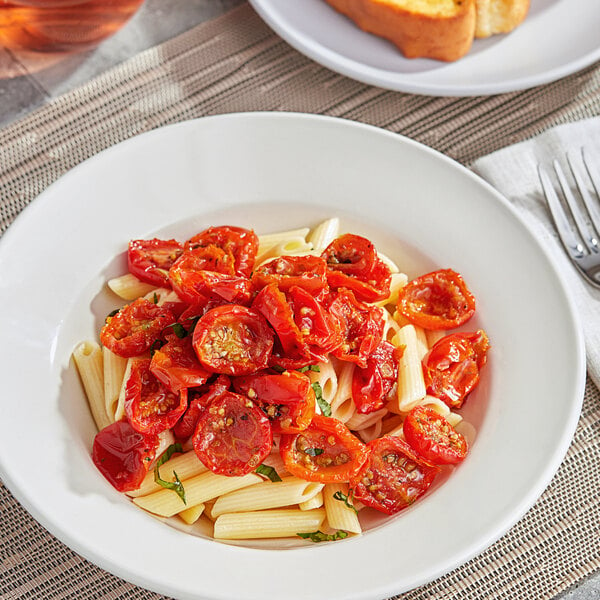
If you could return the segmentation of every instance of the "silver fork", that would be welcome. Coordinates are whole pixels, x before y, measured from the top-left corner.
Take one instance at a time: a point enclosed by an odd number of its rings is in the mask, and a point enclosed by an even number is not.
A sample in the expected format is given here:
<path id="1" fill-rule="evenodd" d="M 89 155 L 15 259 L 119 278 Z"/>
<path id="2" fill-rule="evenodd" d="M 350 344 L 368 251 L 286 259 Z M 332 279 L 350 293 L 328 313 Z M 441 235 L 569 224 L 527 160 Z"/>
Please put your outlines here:
<path id="1" fill-rule="evenodd" d="M 538 168 L 539 178 L 559 237 L 569 257 L 584 278 L 596 288 L 600 288 L 600 177 L 586 155 L 586 151 L 582 148 L 579 157 L 567 153 L 567 161 L 575 186 L 571 187 L 558 159 L 553 161 L 553 167 L 564 203 L 560 198 L 547 171 L 540 164 Z"/>

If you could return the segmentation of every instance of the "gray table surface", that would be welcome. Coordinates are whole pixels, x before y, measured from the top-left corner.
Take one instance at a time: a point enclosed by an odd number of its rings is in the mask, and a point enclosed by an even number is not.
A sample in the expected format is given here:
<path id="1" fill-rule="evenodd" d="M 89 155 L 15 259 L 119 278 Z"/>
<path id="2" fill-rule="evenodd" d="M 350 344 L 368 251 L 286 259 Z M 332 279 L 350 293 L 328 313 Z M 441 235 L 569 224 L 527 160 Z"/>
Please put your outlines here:
<path id="1" fill-rule="evenodd" d="M 92 51 L 67 57 L 46 56 L 23 52 L 16 52 L 0 47 L 0 127 L 5 126 L 47 103 L 58 96 L 83 84 L 107 69 L 146 49 L 165 41 L 204 21 L 214 18 L 241 4 L 244 0 L 148 0 L 122 30 Z M 556 600 L 600 600 L 600 573 L 597 573 L 572 589 L 559 595 Z"/>

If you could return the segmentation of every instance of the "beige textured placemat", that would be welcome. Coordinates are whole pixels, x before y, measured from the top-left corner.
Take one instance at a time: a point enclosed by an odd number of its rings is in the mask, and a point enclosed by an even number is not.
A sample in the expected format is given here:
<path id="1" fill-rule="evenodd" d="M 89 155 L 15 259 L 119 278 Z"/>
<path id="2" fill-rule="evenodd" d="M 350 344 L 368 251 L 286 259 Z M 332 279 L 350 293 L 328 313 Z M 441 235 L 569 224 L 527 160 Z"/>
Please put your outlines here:
<path id="1" fill-rule="evenodd" d="M 558 82 L 526 91 L 489 97 L 437 98 L 397 93 L 367 86 L 333 73 L 302 56 L 273 34 L 246 4 L 221 18 L 200 26 L 174 40 L 143 53 L 0 132 L 0 232 L 4 232 L 20 211 L 52 182 L 75 165 L 103 149 L 132 136 L 166 124 L 211 114 L 256 110 L 277 110 L 321 113 L 377 125 L 424 142 L 466 164 L 498 148 L 532 136 L 553 125 L 600 114 L 600 64 Z M 572 446 L 552 483 L 533 508 L 503 538 L 478 557 L 435 582 L 401 596 L 402 600 L 548 599 L 600 568 L 600 392 L 588 381 L 582 415 Z M 9 492 L 0 484 L 0 598 L 5 599 L 115 598 L 154 600 L 162 597 L 127 583 L 99 569 L 54 539 L 22 509 Z"/>

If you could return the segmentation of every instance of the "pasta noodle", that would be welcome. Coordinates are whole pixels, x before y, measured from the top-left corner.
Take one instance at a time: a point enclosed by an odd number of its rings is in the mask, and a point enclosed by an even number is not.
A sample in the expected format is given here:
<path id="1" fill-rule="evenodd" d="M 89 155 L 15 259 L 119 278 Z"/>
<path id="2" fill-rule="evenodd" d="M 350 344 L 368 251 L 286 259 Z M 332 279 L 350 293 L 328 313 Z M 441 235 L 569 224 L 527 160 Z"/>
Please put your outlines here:
<path id="1" fill-rule="evenodd" d="M 122 409 L 118 408 L 119 402 L 119 398 L 128 360 L 115 354 L 103 346 L 102 350 L 103 356 L 104 390 L 105 398 L 105 408 L 109 421 L 113 422 L 122 417 Z"/>
<path id="2" fill-rule="evenodd" d="M 312 246 L 313 250 L 320 255 L 339 234 L 339 218 L 331 218 L 319 224 L 308 237 L 308 241 Z"/>
<path id="3" fill-rule="evenodd" d="M 354 368 L 354 364 L 349 362 L 342 363 L 341 360 L 338 364 L 338 370 L 337 390 L 331 402 L 331 406 L 332 416 L 343 423 L 345 423 L 352 417 L 356 410 L 352 396 L 352 379 Z"/>
<path id="4" fill-rule="evenodd" d="M 348 485 L 344 483 L 327 483 L 323 491 L 324 501 L 328 524 L 332 529 L 346 531 L 351 533 L 360 534 L 362 530 L 358 517 L 357 510 L 348 506 L 345 501 L 336 499 L 336 495 L 341 495 L 342 498 L 348 499 Z"/>
<path id="5" fill-rule="evenodd" d="M 107 284 L 112 291 L 121 298 L 125 300 L 132 300 L 144 296 L 152 291 L 156 286 L 141 281 L 131 274 L 128 274 L 110 279 Z"/>

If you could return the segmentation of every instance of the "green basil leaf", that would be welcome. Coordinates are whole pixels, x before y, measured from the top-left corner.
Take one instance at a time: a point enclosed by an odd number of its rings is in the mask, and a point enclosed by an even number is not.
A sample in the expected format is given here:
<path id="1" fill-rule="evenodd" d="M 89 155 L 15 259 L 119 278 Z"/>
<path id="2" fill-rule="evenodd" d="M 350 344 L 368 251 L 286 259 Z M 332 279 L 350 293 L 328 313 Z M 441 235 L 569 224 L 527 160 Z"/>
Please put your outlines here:
<path id="1" fill-rule="evenodd" d="M 351 502 L 350 500 L 350 496 L 345 494 L 342 492 L 338 490 L 333 494 L 333 498 L 336 500 L 344 502 L 344 503 L 347 507 L 351 509 L 358 515 L 358 511 L 355 507 Z"/>
<path id="2" fill-rule="evenodd" d="M 323 453 L 324 451 L 323 449 L 319 448 L 308 448 L 304 450 L 304 453 L 310 456 L 317 456 Z"/>
<path id="3" fill-rule="evenodd" d="M 320 531 L 313 532 L 309 533 L 297 533 L 296 535 L 304 539 L 309 539 L 315 543 L 327 541 L 334 541 L 348 537 L 348 532 L 342 530 L 338 530 L 335 534 L 327 534 Z"/>
<path id="4" fill-rule="evenodd" d="M 319 406 L 322 414 L 327 417 L 330 417 L 332 413 L 331 406 L 322 396 L 322 390 L 321 386 L 319 382 L 313 382 L 312 385 L 313 390 L 314 390 L 317 403 Z"/>
<path id="5" fill-rule="evenodd" d="M 181 323 L 174 323 L 171 327 L 176 336 L 180 339 L 182 339 L 186 337 L 188 333 Z"/>
<path id="6" fill-rule="evenodd" d="M 159 467 L 169 460 L 174 453 L 179 452 L 179 453 L 183 452 L 182 446 L 179 442 L 175 444 L 171 444 L 161 456 L 156 463 L 154 470 L 154 481 L 164 488 L 174 490 L 186 506 L 187 504 L 185 494 L 185 490 L 183 485 L 175 471 L 173 473 L 175 480 L 174 482 L 165 481 L 160 476 Z"/>
<path id="7" fill-rule="evenodd" d="M 260 464 L 255 470 L 257 474 L 266 476 L 273 482 L 281 482 L 282 480 L 275 468 L 264 464 Z"/>
<path id="8" fill-rule="evenodd" d="M 316 372 L 320 372 L 320 368 L 319 365 L 314 364 L 316 365 L 310 365 L 297 369 L 298 372 L 304 373 L 308 371 Z"/>

